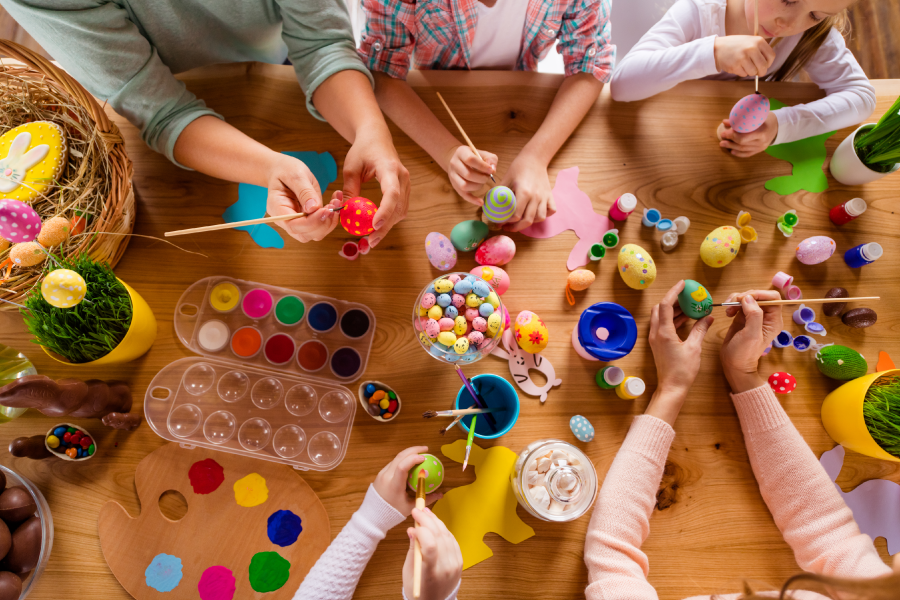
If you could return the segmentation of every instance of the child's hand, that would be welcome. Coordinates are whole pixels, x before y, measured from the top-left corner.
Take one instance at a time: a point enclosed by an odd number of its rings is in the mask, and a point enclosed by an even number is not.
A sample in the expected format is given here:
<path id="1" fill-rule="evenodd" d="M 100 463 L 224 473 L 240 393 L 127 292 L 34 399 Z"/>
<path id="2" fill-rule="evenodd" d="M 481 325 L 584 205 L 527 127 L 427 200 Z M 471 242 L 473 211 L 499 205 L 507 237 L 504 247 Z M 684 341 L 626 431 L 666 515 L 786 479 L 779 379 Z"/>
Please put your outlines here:
<path id="1" fill-rule="evenodd" d="M 716 68 L 721 71 L 744 77 L 764 76 L 774 61 L 776 53 L 763 37 L 743 35 L 716 36 L 714 43 L 714 53 Z"/>
<path id="2" fill-rule="evenodd" d="M 735 131 L 732 127 L 729 119 L 725 119 L 719 126 L 717 133 L 720 140 L 720 147 L 729 150 L 733 156 L 744 158 L 752 156 L 767 149 L 777 137 L 779 127 L 777 117 L 770 111 L 763 125 L 753 132 L 741 134 Z"/>
<path id="3" fill-rule="evenodd" d="M 534 223 L 541 222 L 556 212 L 556 208 L 547 171 L 547 165 L 540 160 L 523 152 L 513 161 L 505 175 L 503 184 L 511 188 L 516 197 L 516 212 L 503 227 L 504 230 L 514 232 L 523 230 Z"/>
<path id="4" fill-rule="evenodd" d="M 755 300 L 780 300 L 780 294 L 773 290 L 754 290 L 739 294 L 732 294 L 726 301 L 741 301 L 741 307 L 726 307 L 726 316 L 734 318 L 721 346 L 720 355 L 724 372 L 734 393 L 740 393 L 759 386 L 764 383 L 758 372 L 758 361 L 763 352 L 782 329 L 783 325 L 781 305 L 761 306 Z"/>
<path id="5" fill-rule="evenodd" d="M 374 488 L 383 499 L 405 516 L 409 516 L 415 505 L 415 498 L 408 493 L 407 479 L 409 470 L 424 461 L 425 457 L 419 454 L 429 449 L 425 446 L 418 446 L 404 449 L 387 465 L 380 471 L 374 482 Z M 437 492 L 426 496 L 426 504 L 431 504 L 441 497 L 441 493 Z"/>
<path id="6" fill-rule="evenodd" d="M 499 157 L 491 153 L 479 150 L 480 156 L 476 156 L 467 145 L 460 145 L 454 149 L 448 164 L 447 172 L 452 186 L 463 199 L 477 206 L 483 206 L 483 199 L 473 195 L 486 184 L 491 184 L 490 175 L 495 172 Z"/>
<path id="7" fill-rule="evenodd" d="M 435 516 L 429 509 L 412 511 L 412 516 L 421 527 L 417 528 L 408 528 L 407 532 L 410 539 L 410 547 L 403 568 L 403 584 L 406 597 L 413 600 L 413 570 L 414 540 L 418 538 L 422 553 L 422 576 L 420 600 L 445 600 L 456 587 L 461 579 L 463 562 L 459 546 L 455 538 L 440 519 Z"/>
<path id="8" fill-rule="evenodd" d="M 268 180 L 267 213 L 272 216 L 277 216 L 299 212 L 306 212 L 307 216 L 275 223 L 290 235 L 302 243 L 322 240 L 339 222 L 338 213 L 333 212 L 322 206 L 322 197 L 316 180 L 302 160 L 280 154 L 278 159 L 271 169 Z M 333 198 L 331 206 L 339 206 L 341 202 L 338 192 Z"/>

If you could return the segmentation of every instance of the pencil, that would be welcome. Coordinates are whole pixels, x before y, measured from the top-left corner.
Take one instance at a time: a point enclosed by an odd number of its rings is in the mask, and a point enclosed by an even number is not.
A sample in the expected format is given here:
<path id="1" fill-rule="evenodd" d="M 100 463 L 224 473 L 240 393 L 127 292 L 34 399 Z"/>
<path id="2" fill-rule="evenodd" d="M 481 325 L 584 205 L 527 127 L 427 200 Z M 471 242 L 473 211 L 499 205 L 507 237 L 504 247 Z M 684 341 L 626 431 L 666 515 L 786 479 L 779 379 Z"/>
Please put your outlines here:
<path id="1" fill-rule="evenodd" d="M 453 113 L 439 92 L 436 93 L 438 97 L 471 150 L 477 157 L 481 158 L 481 156 L 472 142 L 463 129 Z M 495 177 L 491 173 L 490 176 L 492 182 L 496 183 Z"/>
<path id="2" fill-rule="evenodd" d="M 414 540 L 414 556 L 413 595 L 415 599 L 419 598 L 421 594 L 422 566 L 422 553 L 418 538 Z M 420 510 L 425 509 L 425 474 L 424 470 L 420 470 L 418 475 L 415 507 Z M 416 530 L 420 527 L 417 521 L 415 525 Z"/>

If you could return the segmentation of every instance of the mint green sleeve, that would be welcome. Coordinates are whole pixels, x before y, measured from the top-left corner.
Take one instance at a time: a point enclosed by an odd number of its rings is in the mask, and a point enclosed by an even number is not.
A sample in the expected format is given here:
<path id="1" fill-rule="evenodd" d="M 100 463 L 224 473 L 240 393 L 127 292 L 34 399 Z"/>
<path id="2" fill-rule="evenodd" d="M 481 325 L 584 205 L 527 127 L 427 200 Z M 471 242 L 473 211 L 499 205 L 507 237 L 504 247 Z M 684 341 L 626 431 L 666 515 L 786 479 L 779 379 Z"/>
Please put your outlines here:
<path id="1" fill-rule="evenodd" d="M 306 97 L 307 107 L 311 114 L 320 120 L 324 120 L 312 103 L 313 95 L 319 85 L 336 73 L 346 70 L 356 70 L 365 74 L 374 87 L 374 79 L 358 55 L 347 9 L 341 0 L 276 0 L 282 14 L 283 24 L 282 36 L 288 49 L 288 57 L 294 66 L 299 83 Z"/>
<path id="2" fill-rule="evenodd" d="M 55 59 L 92 94 L 140 129 L 142 139 L 152 148 L 176 163 L 173 152 L 178 136 L 189 123 L 201 116 L 210 115 L 222 118 L 186 89 L 161 60 L 154 48 L 129 18 L 127 12 L 116 4 L 99 0 L 0 0 L 3 6 L 37 41 Z"/>

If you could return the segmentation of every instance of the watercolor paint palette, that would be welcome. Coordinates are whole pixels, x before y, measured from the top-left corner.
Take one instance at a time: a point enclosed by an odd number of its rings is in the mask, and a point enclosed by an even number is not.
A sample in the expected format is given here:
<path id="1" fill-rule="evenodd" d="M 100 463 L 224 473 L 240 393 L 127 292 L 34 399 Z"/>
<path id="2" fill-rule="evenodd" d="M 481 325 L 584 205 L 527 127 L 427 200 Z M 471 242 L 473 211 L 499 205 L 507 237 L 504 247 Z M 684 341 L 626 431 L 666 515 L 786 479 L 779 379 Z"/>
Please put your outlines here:
<path id="1" fill-rule="evenodd" d="M 347 388 L 330 382 L 199 357 L 189 357 L 173 362 L 162 369 L 150 383 L 144 401 L 145 416 L 152 429 L 162 438 L 179 443 L 186 448 L 201 447 L 290 465 L 299 470 L 327 471 L 335 468 L 344 458 L 358 401 Z"/>

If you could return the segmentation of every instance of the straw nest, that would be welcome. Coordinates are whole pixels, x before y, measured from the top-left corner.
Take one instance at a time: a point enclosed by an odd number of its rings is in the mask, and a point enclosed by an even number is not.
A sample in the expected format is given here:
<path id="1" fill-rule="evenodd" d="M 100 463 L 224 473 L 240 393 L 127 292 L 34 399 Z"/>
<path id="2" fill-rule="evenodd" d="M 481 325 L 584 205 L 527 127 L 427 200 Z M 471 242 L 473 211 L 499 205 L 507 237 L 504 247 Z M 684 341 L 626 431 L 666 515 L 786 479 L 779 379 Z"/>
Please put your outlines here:
<path id="1" fill-rule="evenodd" d="M 69 152 L 66 166 L 56 184 L 30 204 L 44 221 L 57 215 L 71 219 L 80 213 L 88 220 L 84 230 L 50 252 L 72 258 L 81 253 L 114 266 L 124 253 L 134 224 L 135 202 L 132 184 L 133 167 L 118 129 L 95 99 L 78 83 L 52 62 L 13 42 L 0 39 L 0 135 L 19 125 L 34 121 L 51 121 L 65 130 Z M 47 262 L 33 267 L 14 267 L 8 279 L 0 283 L 0 299 L 18 302 L 39 282 Z M 0 252 L 0 262 L 7 260 L 9 248 Z M 0 309 L 15 309 L 13 305 L 0 302 Z"/>

